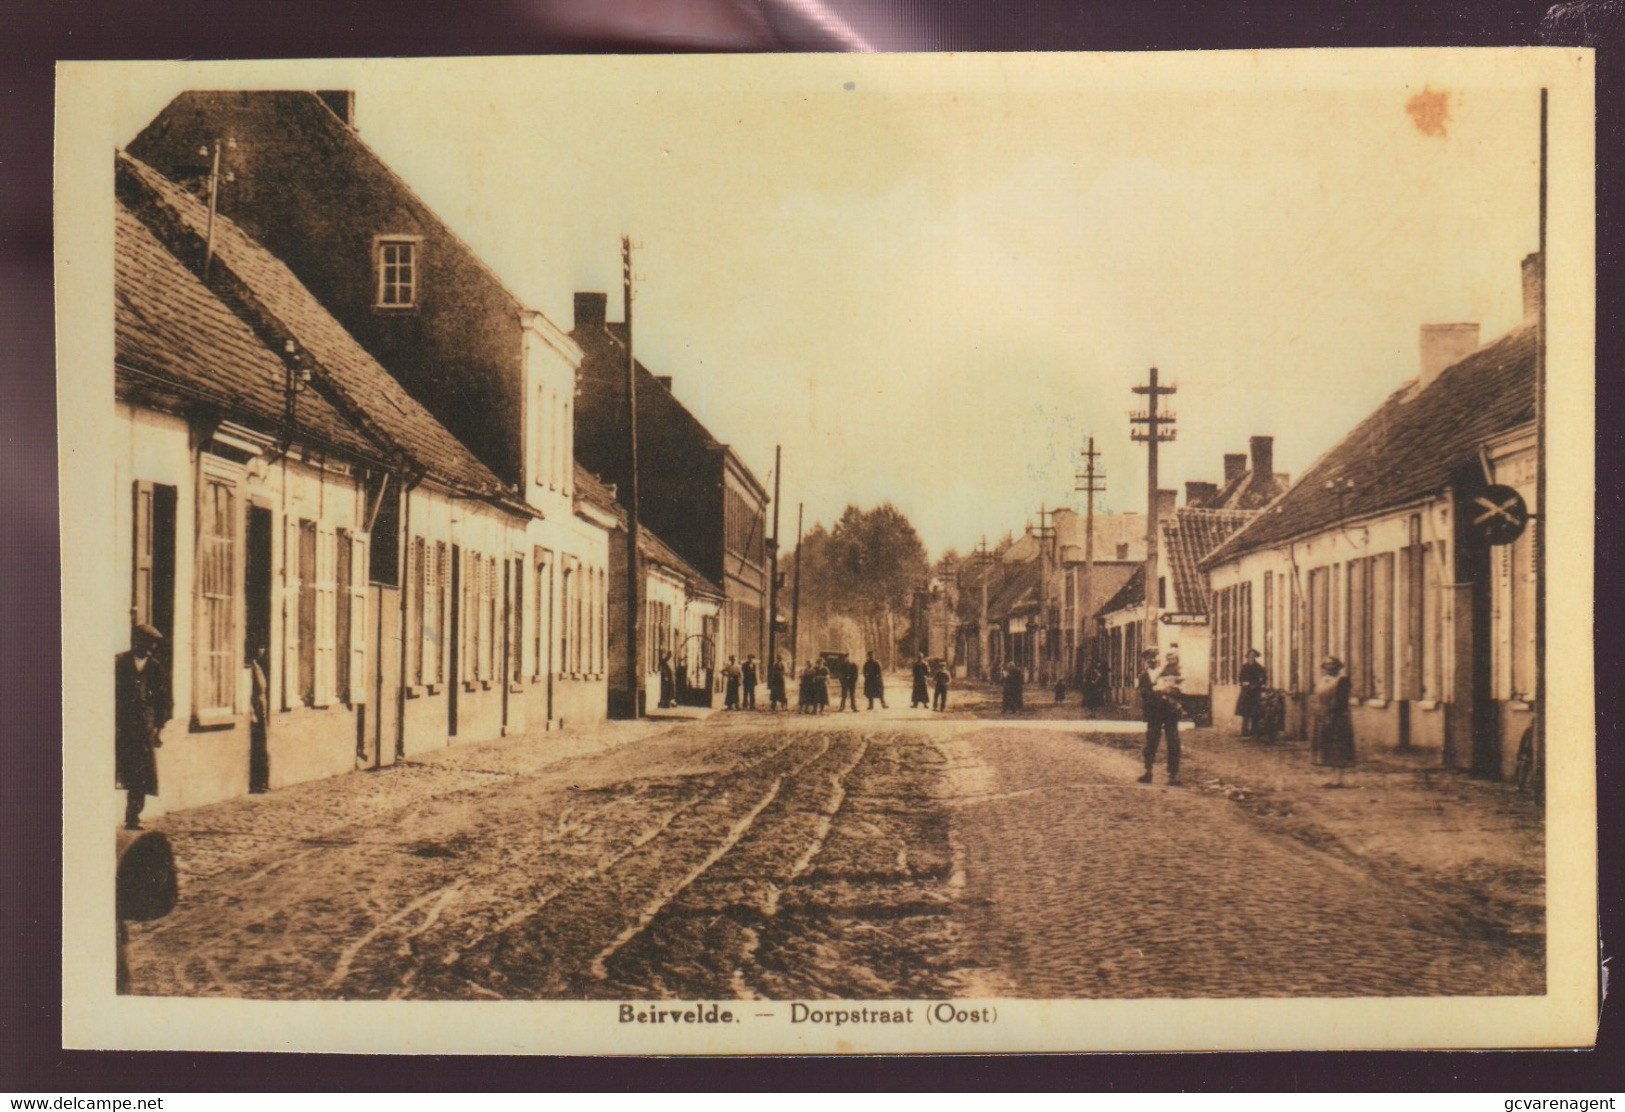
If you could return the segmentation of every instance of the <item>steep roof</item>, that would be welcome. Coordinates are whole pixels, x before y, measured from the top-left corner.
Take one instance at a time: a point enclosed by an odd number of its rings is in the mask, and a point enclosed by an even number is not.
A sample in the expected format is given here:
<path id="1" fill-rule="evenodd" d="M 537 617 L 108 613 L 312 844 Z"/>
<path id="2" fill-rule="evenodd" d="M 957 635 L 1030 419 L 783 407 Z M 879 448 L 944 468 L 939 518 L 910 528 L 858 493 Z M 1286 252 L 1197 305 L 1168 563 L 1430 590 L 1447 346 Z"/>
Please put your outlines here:
<path id="1" fill-rule="evenodd" d="M 722 590 L 685 560 L 646 526 L 640 526 L 638 540 L 639 553 L 646 560 L 668 568 L 687 581 L 690 589 L 722 598 L 724 594 Z M 626 529 L 627 511 L 618 504 L 613 487 L 577 463 L 574 468 L 574 478 L 576 497 L 613 516 L 620 532 Z"/>
<path id="2" fill-rule="evenodd" d="M 115 390 L 120 398 L 163 408 L 183 408 L 201 402 L 278 431 L 294 432 L 285 428 L 287 368 L 259 337 L 165 247 L 122 201 L 115 212 Z M 297 396 L 295 414 L 299 441 L 325 445 L 362 460 L 377 460 L 385 453 L 317 392 L 303 389 Z"/>
<path id="3" fill-rule="evenodd" d="M 1253 468 L 1249 467 L 1224 484 L 1208 503 L 1211 508 L 1234 510 L 1257 510 L 1263 508 L 1287 490 L 1287 484 L 1276 473 L 1262 473 Z"/>
<path id="4" fill-rule="evenodd" d="M 214 256 L 210 266 L 210 287 L 253 327 L 284 333 L 315 362 L 311 387 L 371 439 L 404 455 L 438 480 L 470 492 L 491 496 L 503 494 L 506 486 L 361 347 L 284 265 L 225 216 L 216 213 L 213 223 Z M 116 167 L 120 195 L 157 239 L 195 274 L 202 270 L 203 245 L 209 222 L 207 208 L 183 188 L 134 158 L 121 153 Z"/>
<path id="5" fill-rule="evenodd" d="M 1447 489 L 1457 468 L 1474 459 L 1483 443 L 1534 421 L 1536 330 L 1527 323 L 1450 367 L 1419 392 L 1412 383 L 1400 388 L 1317 462 L 1273 505 L 1202 560 L 1204 568 L 1248 552 L 1284 543 L 1356 519 L 1414 503 Z"/>
<path id="6" fill-rule="evenodd" d="M 369 146 L 353 126 L 341 119 L 315 90 L 189 90 L 178 94 L 130 144 L 130 150 L 138 157 L 159 144 L 164 133 L 203 120 L 222 127 L 229 121 L 232 130 L 261 141 L 287 147 L 290 157 L 306 158 L 342 143 L 362 156 L 375 181 L 388 182 L 413 208 L 415 213 L 460 246 L 518 313 L 527 309 L 492 269 L 426 204 L 399 174 Z"/>
<path id="7" fill-rule="evenodd" d="M 1232 509 L 1212 509 L 1183 507 L 1176 510 L 1173 519 L 1160 522 L 1162 540 L 1159 562 L 1164 568 L 1174 591 L 1168 600 L 1170 609 L 1177 607 L 1180 613 L 1203 614 L 1208 612 L 1210 592 L 1206 576 L 1200 570 L 1200 561 L 1256 515 L 1256 511 Z"/>

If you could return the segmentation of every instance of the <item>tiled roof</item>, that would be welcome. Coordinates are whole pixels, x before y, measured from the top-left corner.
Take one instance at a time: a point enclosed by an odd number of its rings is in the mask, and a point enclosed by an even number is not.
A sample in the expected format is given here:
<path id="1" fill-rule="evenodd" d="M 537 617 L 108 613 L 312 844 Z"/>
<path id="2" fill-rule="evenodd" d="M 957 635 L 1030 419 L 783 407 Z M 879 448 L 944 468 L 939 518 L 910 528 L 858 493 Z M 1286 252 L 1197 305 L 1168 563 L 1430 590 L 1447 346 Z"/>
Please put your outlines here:
<path id="1" fill-rule="evenodd" d="M 1167 600 L 1169 610 L 1192 614 L 1204 614 L 1208 612 L 1209 590 L 1207 579 L 1200 569 L 1200 560 L 1255 516 L 1256 511 L 1228 509 L 1183 508 L 1176 509 L 1173 519 L 1160 522 L 1162 542 L 1158 560 L 1174 590 Z"/>
<path id="2" fill-rule="evenodd" d="M 1250 467 L 1223 485 L 1208 503 L 1213 508 L 1232 510 L 1255 510 L 1264 508 L 1288 489 L 1275 474 L 1261 474 Z"/>
<path id="3" fill-rule="evenodd" d="M 573 466 L 573 480 L 576 499 L 587 503 L 620 519 L 624 518 L 624 513 L 617 503 L 614 489 L 578 463 Z"/>
<path id="4" fill-rule="evenodd" d="M 121 202 L 115 214 L 115 389 L 121 398 L 169 407 L 203 403 L 276 431 L 285 425 L 287 372 L 283 363 L 244 323 L 154 237 L 153 233 Z M 316 392 L 302 389 L 297 396 L 295 416 L 300 441 L 320 443 L 364 460 L 376 460 L 385 454 Z"/>
<path id="5" fill-rule="evenodd" d="M 1145 573 L 1145 566 L 1141 564 L 1134 568 L 1133 572 L 1114 595 L 1097 609 L 1097 614 L 1109 614 L 1131 607 L 1143 606 L 1145 599 L 1144 589 Z"/>
<path id="6" fill-rule="evenodd" d="M 1143 563 L 1138 564 L 1127 562 L 1109 562 L 1095 564 L 1092 584 L 1081 616 L 1085 621 L 1106 610 L 1107 605 L 1134 576 L 1137 570 L 1143 575 Z M 1079 575 L 1079 590 L 1082 590 L 1080 570 Z"/>
<path id="7" fill-rule="evenodd" d="M 1038 572 L 1036 560 L 1018 563 L 1005 563 L 995 566 L 996 580 L 990 591 L 988 611 L 994 620 L 1037 607 Z"/>
<path id="8" fill-rule="evenodd" d="M 226 217 L 217 213 L 213 225 L 215 250 L 210 283 L 218 292 L 234 280 L 232 297 L 239 295 L 258 304 L 236 306 L 237 315 L 258 315 L 290 336 L 317 364 L 312 386 L 352 422 L 365 430 L 371 439 L 392 446 L 441 481 L 471 492 L 494 496 L 505 489 L 500 480 L 448 431 L 357 343 L 285 266 Z M 120 154 L 117 169 L 120 195 L 168 249 L 190 266 L 200 253 L 209 215 L 204 205 L 184 189 L 136 159 Z"/>
<path id="9" fill-rule="evenodd" d="M 374 152 L 353 126 L 340 119 L 314 90 L 231 90 L 190 90 L 179 93 L 129 146 L 139 158 L 159 145 L 163 132 L 202 124 L 251 143 L 259 143 L 278 149 L 291 158 L 321 157 L 342 146 L 363 159 L 373 181 L 386 180 L 412 206 L 417 216 L 443 231 L 490 280 L 517 313 L 527 309 L 481 258 L 467 245 L 384 159 Z"/>
<path id="10" fill-rule="evenodd" d="M 1419 393 L 1409 384 L 1399 389 L 1306 472 L 1277 502 L 1205 558 L 1204 566 L 1320 531 L 1339 524 L 1413 503 L 1445 490 L 1457 469 L 1473 460 L 1485 442 L 1535 420 L 1535 329 L 1526 324 L 1448 368 Z"/>

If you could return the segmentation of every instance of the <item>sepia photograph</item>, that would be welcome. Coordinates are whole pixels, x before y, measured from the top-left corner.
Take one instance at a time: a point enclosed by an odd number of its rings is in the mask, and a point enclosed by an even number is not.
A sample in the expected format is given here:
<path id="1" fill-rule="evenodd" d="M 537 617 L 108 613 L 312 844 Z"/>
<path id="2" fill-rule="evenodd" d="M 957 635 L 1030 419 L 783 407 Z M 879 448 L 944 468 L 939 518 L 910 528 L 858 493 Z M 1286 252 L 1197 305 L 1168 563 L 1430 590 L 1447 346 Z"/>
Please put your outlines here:
<path id="1" fill-rule="evenodd" d="M 56 199 L 64 632 L 64 1045 L 120 1049 L 647 1054 L 1518 1047 L 1591 1045 L 1598 1001 L 1592 628 L 1594 221 L 1592 53 L 1555 49 L 65 63 L 59 67 Z"/>

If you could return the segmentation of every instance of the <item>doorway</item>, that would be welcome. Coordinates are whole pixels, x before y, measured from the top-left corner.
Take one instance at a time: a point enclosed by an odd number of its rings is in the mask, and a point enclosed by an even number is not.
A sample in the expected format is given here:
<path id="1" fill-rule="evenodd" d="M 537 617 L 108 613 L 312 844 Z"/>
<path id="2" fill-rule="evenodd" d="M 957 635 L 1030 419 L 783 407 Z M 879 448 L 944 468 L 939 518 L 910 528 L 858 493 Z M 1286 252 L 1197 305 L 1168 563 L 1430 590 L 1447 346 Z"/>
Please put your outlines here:
<path id="1" fill-rule="evenodd" d="M 251 504 L 248 509 L 244 565 L 244 639 L 243 660 L 251 671 L 250 738 L 248 760 L 248 789 L 252 794 L 269 790 L 268 728 L 269 724 L 269 653 L 272 618 L 272 511 L 266 507 Z"/>

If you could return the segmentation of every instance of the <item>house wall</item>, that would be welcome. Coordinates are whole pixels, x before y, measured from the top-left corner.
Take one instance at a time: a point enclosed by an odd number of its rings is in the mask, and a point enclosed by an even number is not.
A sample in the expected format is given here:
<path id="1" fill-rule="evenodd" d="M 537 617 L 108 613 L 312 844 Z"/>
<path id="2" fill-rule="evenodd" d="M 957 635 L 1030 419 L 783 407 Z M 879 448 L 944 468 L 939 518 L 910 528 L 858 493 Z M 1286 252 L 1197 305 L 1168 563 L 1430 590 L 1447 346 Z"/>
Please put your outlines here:
<path id="1" fill-rule="evenodd" d="M 371 701 L 373 678 L 367 623 L 365 537 L 360 530 L 360 486 L 343 465 L 304 454 L 297 445 L 285 456 L 229 459 L 196 448 L 193 432 L 182 418 L 120 404 L 114 412 L 122 442 L 115 463 L 118 549 L 132 611 L 117 618 L 124 635 L 136 605 L 136 482 L 159 484 L 174 489 L 172 612 L 165 649 L 175 708 L 159 755 L 160 793 L 149 804 L 151 814 L 233 798 L 248 791 L 250 672 L 245 658 L 250 584 L 245 577 L 251 506 L 269 513 L 267 583 L 254 587 L 268 617 L 268 671 L 271 711 L 267 734 L 272 788 L 349 771 L 354 765 L 362 709 Z M 208 476 L 232 491 L 220 553 L 232 597 L 220 615 L 222 666 L 233 679 L 221 698 L 205 698 L 201 677 L 200 496 Z M 315 578 L 302 580 L 300 555 L 304 522 L 317 542 Z M 338 549 L 349 538 L 351 567 L 359 573 L 349 584 L 337 582 Z M 339 611 L 356 599 L 348 614 L 353 635 L 345 645 L 338 644 Z M 301 643 L 312 651 L 302 659 Z"/>
<path id="2" fill-rule="evenodd" d="M 1463 678 L 1457 664 L 1459 631 L 1454 619 L 1461 591 L 1454 583 L 1453 516 L 1449 501 L 1442 498 L 1338 529 L 1325 531 L 1282 548 L 1249 553 L 1209 569 L 1213 591 L 1251 583 L 1251 636 L 1238 639 L 1236 649 L 1244 654 L 1247 642 L 1259 649 L 1270 685 L 1288 692 L 1288 733 L 1306 736 L 1308 696 L 1325 654 L 1338 655 L 1350 670 L 1355 689 L 1350 712 L 1358 745 L 1392 748 L 1399 746 L 1445 749 L 1453 706 L 1463 699 Z M 1233 712 L 1239 687 L 1215 682 L 1213 692 L 1215 724 L 1228 730 L 1240 729 Z M 1362 682 L 1361 658 L 1370 660 L 1369 678 Z M 1385 571 L 1367 561 L 1381 557 Z M 1421 578 L 1412 586 L 1413 568 Z M 1369 607 L 1362 599 L 1372 590 Z M 1369 627 L 1370 648 L 1363 644 Z"/>
<path id="3" fill-rule="evenodd" d="M 1490 555 L 1491 593 L 1491 694 L 1499 727 L 1501 776 L 1508 778 L 1514 773 L 1519 743 L 1525 731 L 1534 724 L 1538 686 L 1538 670 L 1535 597 L 1539 586 L 1534 551 L 1534 526 L 1532 522 L 1513 543 L 1493 548 Z M 1492 482 L 1511 487 L 1521 495 L 1530 514 L 1538 514 L 1538 459 L 1535 433 L 1532 427 L 1492 445 L 1488 452 Z"/>

